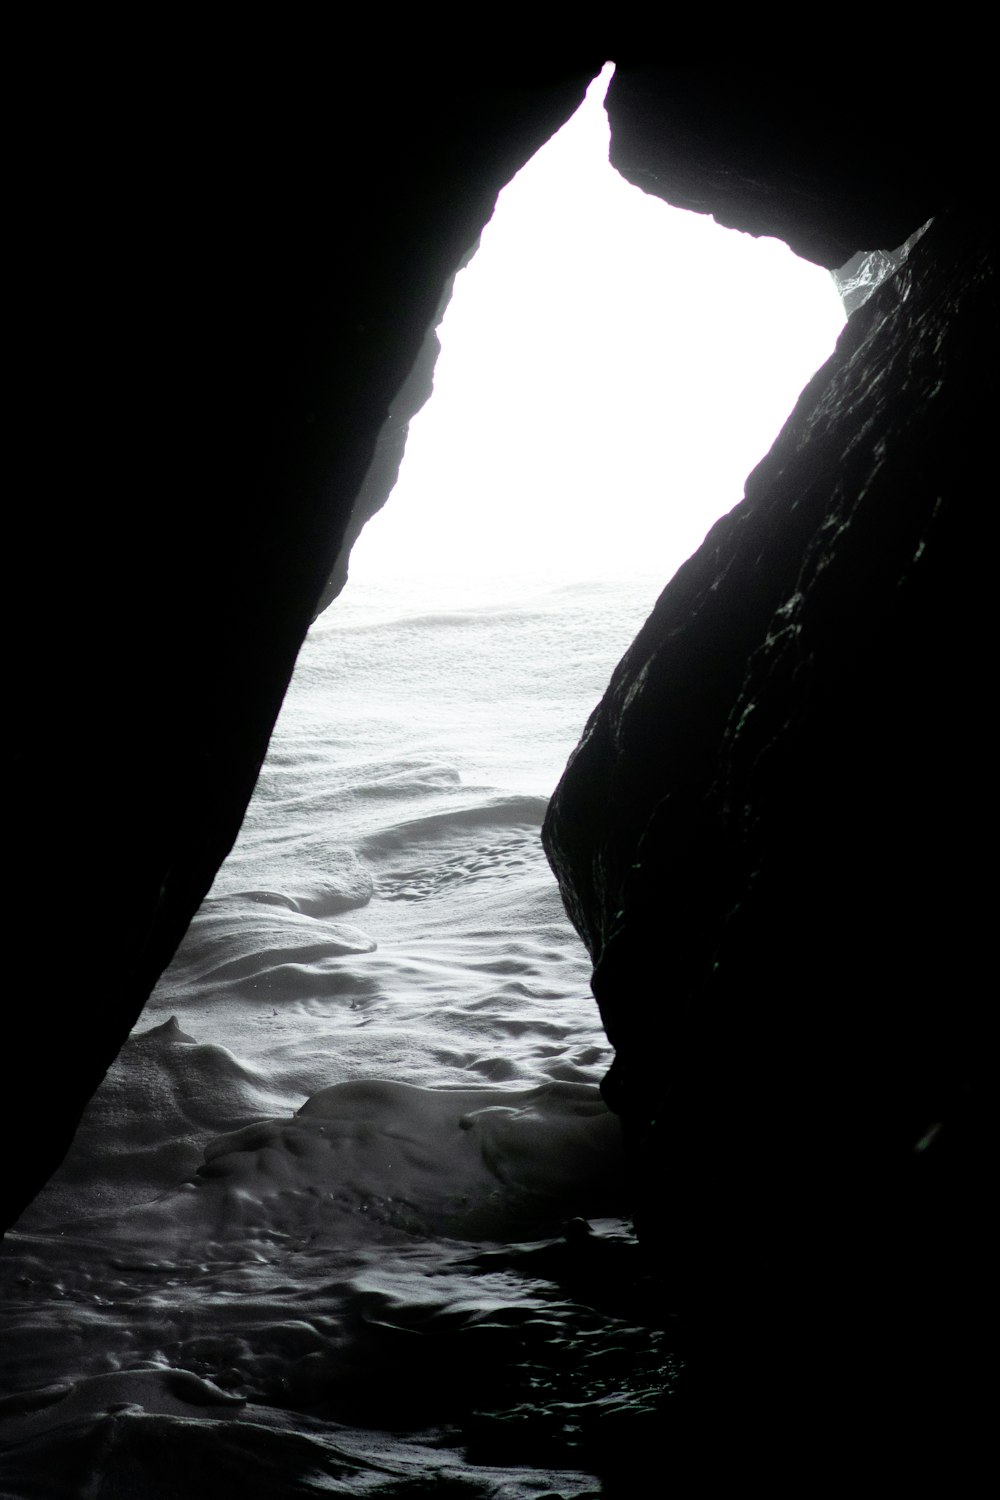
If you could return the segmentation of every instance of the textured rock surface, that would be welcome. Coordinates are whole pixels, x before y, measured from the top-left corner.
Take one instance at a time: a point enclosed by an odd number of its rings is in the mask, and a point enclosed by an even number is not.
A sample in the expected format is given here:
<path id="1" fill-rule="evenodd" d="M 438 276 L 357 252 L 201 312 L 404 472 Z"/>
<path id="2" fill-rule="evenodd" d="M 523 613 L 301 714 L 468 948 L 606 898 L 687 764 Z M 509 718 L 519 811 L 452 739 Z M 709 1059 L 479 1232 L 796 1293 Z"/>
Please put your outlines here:
<path id="1" fill-rule="evenodd" d="M 901 269 L 849 321 L 834 356 L 809 384 L 772 451 L 748 479 L 744 502 L 720 522 L 665 590 L 594 713 L 551 804 L 544 837 L 569 910 L 595 960 L 593 988 L 617 1055 L 605 1091 L 628 1128 L 641 1233 L 696 1319 L 725 1346 L 712 1378 L 730 1385 L 712 1398 L 761 1416 L 754 1389 L 812 1433 L 844 1420 L 915 1438 L 928 1399 L 940 1427 L 976 1420 L 976 1321 L 984 1298 L 982 994 L 975 935 L 987 922 L 981 872 L 979 791 L 990 779 L 981 685 L 987 672 L 985 582 L 977 558 L 979 480 L 990 464 L 993 351 L 982 330 L 997 326 L 993 262 L 984 225 L 957 213 L 934 222 Z"/>
<path id="2" fill-rule="evenodd" d="M 753 234 L 781 237 L 800 255 L 834 269 L 860 250 L 892 250 L 941 207 L 975 192 L 989 169 L 986 153 L 992 132 L 989 87 L 980 66 L 963 61 L 959 101 L 945 111 L 932 106 L 923 91 L 919 68 L 900 59 L 890 67 L 869 66 L 863 79 L 855 69 L 811 55 L 774 66 L 756 57 L 714 56 L 710 66 L 693 67 L 677 47 L 668 61 L 621 51 L 606 102 L 612 130 L 611 162 L 630 182 L 683 208 L 710 214 L 720 223 Z M 934 59 L 933 73 L 939 87 L 950 76 L 944 55 Z"/>
<path id="3" fill-rule="evenodd" d="M 878 250 L 858 253 L 832 272 L 834 283 L 843 301 L 848 317 L 862 305 L 884 281 L 898 270 L 927 226 L 922 226 L 895 250 L 891 251 Z"/>

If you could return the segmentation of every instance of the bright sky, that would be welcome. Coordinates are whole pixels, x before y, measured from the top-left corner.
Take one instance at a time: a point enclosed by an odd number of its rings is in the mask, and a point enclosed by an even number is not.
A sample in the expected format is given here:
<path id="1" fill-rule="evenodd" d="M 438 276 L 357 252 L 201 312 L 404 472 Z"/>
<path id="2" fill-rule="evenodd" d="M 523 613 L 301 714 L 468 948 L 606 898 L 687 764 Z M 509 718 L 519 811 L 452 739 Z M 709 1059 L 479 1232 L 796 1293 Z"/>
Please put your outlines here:
<path id="1" fill-rule="evenodd" d="M 608 164 L 609 129 L 602 102 L 612 70 L 610 64 L 593 84 L 581 109 L 505 188 L 473 262 L 460 274 L 439 332 L 441 347 L 431 400 L 413 420 L 398 484 L 382 512 L 369 522 L 351 556 L 351 588 L 417 572 L 472 584 L 473 574 L 516 572 L 564 581 L 653 572 L 663 584 L 699 543 L 714 520 L 741 500 L 745 477 L 770 446 L 807 379 L 828 358 L 845 319 L 828 271 L 799 259 L 781 242 L 722 229 L 707 217 L 676 209 L 626 183 Z"/>

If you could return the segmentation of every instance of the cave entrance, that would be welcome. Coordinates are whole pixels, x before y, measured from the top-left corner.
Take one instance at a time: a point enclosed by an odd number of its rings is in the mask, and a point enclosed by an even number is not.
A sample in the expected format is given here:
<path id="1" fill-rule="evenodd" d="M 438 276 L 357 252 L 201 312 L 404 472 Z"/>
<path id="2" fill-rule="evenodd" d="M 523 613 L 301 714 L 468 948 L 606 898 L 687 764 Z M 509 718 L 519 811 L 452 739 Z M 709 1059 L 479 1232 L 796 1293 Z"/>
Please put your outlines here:
<path id="1" fill-rule="evenodd" d="M 506 187 L 444 314 L 432 397 L 412 421 L 398 485 L 356 543 L 347 588 L 309 632 L 243 832 L 211 892 L 223 947 L 242 921 L 240 942 L 256 951 L 247 984 L 225 971 L 225 999 L 237 1001 L 232 1020 L 259 1046 L 262 1071 L 273 1071 L 276 1034 L 290 1093 L 301 1097 L 336 1081 L 385 1077 L 423 1089 L 564 1083 L 595 1089 L 609 1054 L 589 992 L 590 962 L 565 918 L 538 836 L 548 798 L 615 665 L 669 579 L 718 516 L 741 500 L 745 476 L 767 451 L 806 381 L 829 355 L 845 316 L 830 273 L 796 258 L 783 243 L 732 232 L 632 188 L 608 164 L 609 129 L 603 105 L 611 67 L 595 80 L 581 109 Z"/>
<path id="2" fill-rule="evenodd" d="M 579 111 L 506 187 L 444 314 L 432 398 L 413 420 L 398 485 L 355 545 L 348 587 L 307 636 L 243 830 L 172 965 L 149 1000 L 144 1025 L 179 1017 L 200 1040 L 235 1045 L 288 1109 L 327 1087 L 369 1078 L 429 1089 L 564 1084 L 595 1090 L 610 1054 L 589 992 L 590 962 L 566 919 L 538 837 L 548 798 L 615 665 L 666 583 L 719 515 L 740 501 L 747 473 L 768 450 L 804 383 L 831 351 L 845 316 L 831 276 L 772 240 L 756 240 L 638 192 L 608 166 L 607 67 Z"/>
<path id="3" fill-rule="evenodd" d="M 353 552 L 345 604 L 352 609 L 363 590 L 411 588 L 418 576 L 438 601 L 480 603 L 502 594 L 505 581 L 529 578 L 561 583 L 645 574 L 657 592 L 698 545 L 712 522 L 741 499 L 745 477 L 768 450 L 807 379 L 831 352 L 846 315 L 829 272 L 796 257 L 784 243 L 724 229 L 707 216 L 679 210 L 627 183 L 608 163 L 610 130 L 603 103 L 614 67 L 608 63 L 577 113 L 504 189 L 471 263 L 459 273 L 441 325 L 433 396 L 412 421 L 398 482 L 387 505 L 366 526 Z"/>
<path id="4" fill-rule="evenodd" d="M 724 229 L 707 216 L 679 210 L 627 183 L 608 162 L 610 130 L 603 103 L 614 67 L 608 63 L 575 115 L 508 184 L 469 264 L 459 272 L 441 323 L 433 395 L 411 421 L 399 478 L 386 504 L 365 526 L 351 554 L 347 588 L 315 626 L 302 660 L 323 656 L 322 638 L 337 633 L 330 668 L 354 701 L 368 696 L 367 730 L 396 716 L 413 754 L 451 765 L 462 778 L 493 785 L 500 770 L 508 792 L 550 793 L 607 679 L 664 586 L 718 517 L 741 500 L 745 478 L 770 447 L 807 379 L 829 357 L 846 317 L 830 272 L 796 257 L 784 243 Z M 409 630 L 407 679 L 390 688 L 372 662 L 356 655 L 354 629 L 384 627 L 407 616 L 431 620 L 423 647 Z M 530 608 L 545 616 L 545 628 L 520 628 L 511 612 Z M 439 623 L 447 611 L 462 612 L 463 626 Z"/>
<path id="5" fill-rule="evenodd" d="M 581 111 L 507 188 L 446 313 L 434 398 L 415 420 L 398 488 L 359 542 L 348 589 L 309 634 L 239 839 L 82 1124 L 70 1157 L 21 1225 L 51 1235 L 52 1274 L 40 1279 L 34 1240 L 16 1286 L 63 1299 L 22 1326 L 45 1331 L 38 1384 L 58 1391 L 67 1370 L 50 1329 L 65 1321 L 78 1411 L 164 1412 L 195 1436 L 200 1413 L 251 1403 L 256 1466 L 271 1402 L 278 1464 L 287 1465 L 291 1432 L 311 1473 L 334 1473 L 319 1415 L 335 1421 L 336 1474 L 351 1423 L 362 1428 L 358 1473 L 372 1463 L 374 1429 L 385 1432 L 379 1471 L 418 1474 L 437 1493 L 441 1444 L 461 1441 L 471 1391 L 477 1444 L 501 1442 L 499 1463 L 546 1464 L 577 1467 L 577 1436 L 620 1408 L 622 1370 L 643 1416 L 659 1401 L 672 1355 L 658 1332 L 548 1292 L 532 1246 L 563 1231 L 574 1256 L 594 1226 L 614 1254 L 627 1239 L 619 1132 L 598 1091 L 610 1054 L 588 987 L 590 964 L 564 913 L 537 836 L 548 794 L 613 666 L 661 588 L 720 511 L 729 509 L 843 320 L 829 276 L 775 244 L 733 235 L 633 190 L 608 168 L 602 74 Z"/>
<path id="6" fill-rule="evenodd" d="M 631 188 L 607 164 L 606 69 L 575 116 L 505 189 L 477 254 L 459 275 L 442 324 L 433 398 L 413 421 L 398 486 L 357 543 L 347 590 L 316 622 L 304 644 L 241 835 L 144 1012 L 141 1035 L 121 1054 L 113 1079 L 146 1078 L 153 1049 L 167 1095 L 210 1100 L 198 1140 L 184 1136 L 184 1170 L 197 1170 L 202 1141 L 243 1121 L 290 1116 L 327 1090 L 374 1081 L 375 1091 L 350 1094 L 344 1108 L 368 1110 L 376 1142 L 402 1111 L 434 1160 L 442 1091 L 491 1091 L 481 1129 L 519 1120 L 495 1151 L 530 1169 L 532 1192 L 577 1181 L 567 1163 L 586 1164 L 588 1131 L 602 1128 L 597 1088 L 611 1055 L 589 992 L 590 962 L 566 917 L 538 835 L 549 795 L 614 667 L 665 584 L 719 514 L 739 502 L 746 474 L 768 449 L 801 388 L 832 347 L 845 315 L 828 272 L 797 260 L 784 245 L 726 231 Z M 94 1183 L 95 1202 L 115 1193 L 118 1107 L 107 1089 L 97 1096 L 78 1141 L 108 1168 Z M 164 1147 L 128 1190 L 138 1195 L 169 1191 L 174 1159 Z M 445 1161 L 424 1186 L 450 1200 L 452 1186 Z M 515 1099 L 536 1088 L 550 1091 L 523 1116 Z M 472 1172 L 469 1198 L 492 1188 Z"/>

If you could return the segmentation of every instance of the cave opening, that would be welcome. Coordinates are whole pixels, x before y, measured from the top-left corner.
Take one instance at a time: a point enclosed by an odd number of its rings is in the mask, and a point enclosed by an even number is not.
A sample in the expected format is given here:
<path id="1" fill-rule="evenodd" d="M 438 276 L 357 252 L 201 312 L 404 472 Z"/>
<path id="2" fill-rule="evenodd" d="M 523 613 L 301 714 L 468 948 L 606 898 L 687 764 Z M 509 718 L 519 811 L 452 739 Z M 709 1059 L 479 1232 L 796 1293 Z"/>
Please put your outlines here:
<path id="1" fill-rule="evenodd" d="M 774 241 L 758 241 L 639 192 L 608 166 L 607 66 L 582 107 L 506 188 L 476 254 L 460 273 L 442 323 L 433 397 L 413 420 L 398 485 L 353 549 L 350 584 L 308 636 L 241 836 L 82 1126 L 71 1158 L 27 1215 L 29 1225 L 55 1224 L 71 1210 L 130 1213 L 129 1232 L 142 1235 L 141 1211 L 188 1174 L 204 1188 L 206 1137 L 292 1115 L 313 1099 L 369 1122 L 382 1143 L 402 1121 L 433 1155 L 442 1094 L 469 1093 L 467 1140 L 505 1127 L 481 1159 L 533 1158 L 531 1201 L 550 1188 L 562 1213 L 594 1163 L 607 1165 L 597 1087 L 611 1055 L 589 992 L 589 961 L 565 916 L 537 836 L 549 793 L 613 667 L 663 587 L 721 511 L 731 508 L 808 377 L 831 349 L 845 316 L 829 274 Z M 411 1198 L 452 1201 L 448 1174 L 391 1192 L 377 1150 L 344 1200 L 392 1219 Z M 138 1151 L 122 1139 L 121 1118 L 147 1119 L 154 1076 L 162 1139 Z M 214 1151 L 211 1181 L 223 1177 L 223 1157 L 240 1183 L 258 1138 L 236 1138 L 232 1151 Z M 264 1237 L 274 1233 L 275 1184 L 265 1172 L 255 1194 Z M 273 1125 L 268 1148 L 286 1169 L 290 1125 Z M 492 1193 L 476 1178 L 469 1202 Z"/>
<path id="2" fill-rule="evenodd" d="M 389 502 L 366 523 L 351 556 L 350 606 L 364 588 L 412 586 L 416 574 L 440 600 L 479 602 L 515 578 L 557 583 L 644 574 L 659 589 L 700 542 L 714 520 L 740 500 L 746 476 L 770 446 L 807 379 L 827 359 L 846 316 L 830 273 L 795 256 L 783 242 L 725 230 L 709 217 L 675 208 L 629 184 L 608 162 L 610 131 L 603 103 L 614 68 L 608 63 L 577 112 L 502 192 L 474 256 L 459 273 L 439 327 L 433 394 L 410 423 L 403 463 Z M 615 525 L 607 524 L 607 496 L 614 495 Z"/>
<path id="3" fill-rule="evenodd" d="M 754 239 L 640 192 L 610 167 L 604 98 L 614 66 L 608 63 L 574 116 L 511 181 L 455 285 L 438 327 L 433 395 L 412 419 L 396 486 L 354 542 L 347 588 L 317 619 L 305 643 L 244 828 L 182 950 L 153 993 L 141 1025 L 168 1023 L 209 950 L 226 959 L 199 1036 L 248 1051 L 290 1104 L 331 1082 L 378 1075 L 456 1088 L 473 1079 L 595 1082 L 609 1054 L 589 997 L 586 957 L 566 923 L 536 836 L 546 800 L 613 668 L 665 585 L 719 515 L 739 502 L 745 477 L 769 447 L 804 383 L 830 352 L 846 317 L 830 272 L 796 257 L 782 241 Z M 460 1006 L 448 1015 L 446 1061 L 405 1021 L 381 1022 L 387 995 L 398 995 L 410 1020 L 433 1011 L 432 985 L 466 996 L 508 963 L 530 977 L 510 982 L 589 1013 L 579 1061 L 559 1056 L 542 1071 L 509 1039 L 471 1048 Z M 476 936 L 450 937 L 441 963 L 413 962 L 413 943 L 434 944 L 427 916 L 443 909 L 437 932 L 455 924 L 447 896 L 490 887 L 490 873 L 529 871 L 566 981 L 546 978 L 534 955 L 505 956 L 503 926 L 518 919 L 469 909 Z M 272 1059 L 275 1031 L 293 1030 L 293 1006 L 301 1034 Z"/>
<path id="4" fill-rule="evenodd" d="M 663 587 L 719 513 L 739 502 L 743 481 L 834 340 L 844 317 L 829 276 L 774 242 L 755 242 L 639 194 L 609 169 L 600 80 L 583 110 L 512 184 L 455 292 L 443 326 L 434 400 L 415 418 L 397 491 L 356 544 L 347 591 L 313 626 L 239 841 L 82 1126 L 72 1156 L 24 1221 L 42 1233 L 84 1215 L 98 1260 L 69 1243 L 56 1270 L 115 1310 L 84 1327 L 74 1373 L 88 1402 L 108 1399 L 174 1415 L 247 1403 L 257 1427 L 287 1432 L 302 1413 L 316 1454 L 320 1419 L 378 1432 L 356 1460 L 430 1466 L 421 1431 L 433 1429 L 435 1448 L 561 1474 L 583 1464 L 589 1431 L 609 1399 L 644 1410 L 675 1378 L 670 1338 L 579 1291 L 580 1273 L 631 1247 L 616 1125 L 598 1095 L 610 1053 L 588 990 L 589 962 L 567 921 L 537 836 L 548 793 L 611 669 Z M 531 208 L 512 253 L 503 247 L 507 206 L 523 196 Z M 107 1245 L 128 1265 L 113 1299 L 101 1275 Z M 490 262 L 511 254 L 521 271 L 497 291 Z M 478 317 L 461 326 L 466 291 L 486 277 Z M 749 253 L 749 269 L 732 278 L 732 246 Z M 588 1380 L 571 1378 L 582 1349 Z"/>
<path id="5" fill-rule="evenodd" d="M 590 675 L 579 675 L 558 739 L 548 735 L 545 756 L 509 755 L 513 790 L 550 791 L 608 677 L 661 591 L 719 516 L 739 502 L 746 477 L 768 450 L 809 377 L 827 359 L 845 322 L 844 304 L 829 271 L 799 258 L 781 241 L 741 234 L 640 191 L 609 164 L 610 130 L 603 103 L 614 69 L 610 62 L 592 83 L 579 110 L 506 187 L 469 263 L 459 273 L 438 327 L 432 394 L 411 421 L 398 477 L 385 505 L 367 520 L 351 552 L 347 587 L 314 627 L 307 654 L 329 633 L 412 614 L 476 610 L 485 632 L 489 613 L 529 604 L 546 611 L 575 597 L 593 616 L 587 647 L 575 647 L 574 665 L 586 654 Z M 501 680 L 477 709 L 474 685 L 485 647 L 427 661 L 421 687 L 438 716 L 468 713 L 482 745 L 499 745 L 513 717 L 525 718 L 522 688 L 557 647 L 558 633 L 518 647 L 508 619 Z M 466 758 L 465 773 L 486 777 L 498 756 Z M 469 743 L 471 731 L 451 721 L 452 743 Z M 547 671 L 550 704 L 566 697 Z M 420 740 L 422 713 L 415 703 L 411 726 Z M 453 684 L 473 689 L 464 703 Z"/>

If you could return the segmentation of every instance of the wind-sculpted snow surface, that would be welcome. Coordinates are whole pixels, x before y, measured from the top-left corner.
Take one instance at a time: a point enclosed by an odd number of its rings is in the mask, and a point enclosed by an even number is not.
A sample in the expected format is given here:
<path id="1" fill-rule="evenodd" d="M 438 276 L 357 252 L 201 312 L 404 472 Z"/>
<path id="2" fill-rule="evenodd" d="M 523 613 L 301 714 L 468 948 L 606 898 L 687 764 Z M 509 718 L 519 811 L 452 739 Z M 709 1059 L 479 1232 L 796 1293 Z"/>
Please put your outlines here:
<path id="1" fill-rule="evenodd" d="M 53 1500 L 98 1490 L 174 1500 L 178 1493 L 249 1496 L 447 1494 L 498 1497 L 593 1495 L 609 1434 L 651 1422 L 678 1362 L 655 1311 L 640 1312 L 641 1272 L 627 1214 L 620 1127 L 598 1092 L 610 1055 L 587 989 L 588 961 L 565 918 L 539 843 L 544 797 L 612 662 L 647 609 L 653 588 L 598 586 L 531 593 L 494 608 L 428 611 L 425 598 L 338 605 L 310 637 L 242 835 L 140 1023 L 90 1106 L 69 1159 L 6 1241 L 0 1266 L 8 1306 L 0 1349 L 0 1493 Z M 467 702 L 427 701 L 428 683 L 464 678 Z M 556 648 L 571 666 L 558 686 L 548 662 Z M 501 736 L 498 714 L 518 714 L 521 734 Z M 606 647 L 595 653 L 594 609 Z"/>

